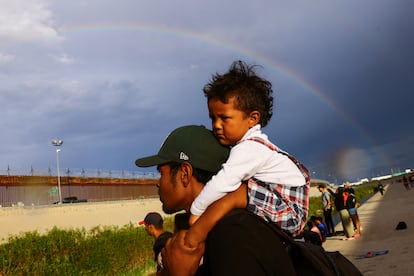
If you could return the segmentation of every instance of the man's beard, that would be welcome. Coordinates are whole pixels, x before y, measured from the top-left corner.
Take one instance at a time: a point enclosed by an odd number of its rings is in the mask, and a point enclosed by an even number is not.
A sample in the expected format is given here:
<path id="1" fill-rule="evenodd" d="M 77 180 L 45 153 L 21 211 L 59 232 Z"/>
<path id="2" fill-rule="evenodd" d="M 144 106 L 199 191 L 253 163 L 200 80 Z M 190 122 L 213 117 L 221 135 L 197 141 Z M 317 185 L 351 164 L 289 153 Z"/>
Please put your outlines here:
<path id="1" fill-rule="evenodd" d="M 173 214 L 177 212 L 177 211 L 172 210 L 168 209 L 164 203 L 162 206 L 162 208 L 164 213 L 169 214 Z"/>
<path id="2" fill-rule="evenodd" d="M 169 214 L 173 214 L 179 211 L 181 210 L 173 210 L 167 207 L 165 203 L 164 202 L 163 197 L 161 192 L 160 194 L 160 189 L 158 189 L 158 192 L 159 198 L 162 203 L 162 208 L 164 213 Z M 177 184 L 176 179 L 175 180 L 176 173 L 173 173 L 171 179 L 171 186 L 172 184 L 174 188 Z"/>

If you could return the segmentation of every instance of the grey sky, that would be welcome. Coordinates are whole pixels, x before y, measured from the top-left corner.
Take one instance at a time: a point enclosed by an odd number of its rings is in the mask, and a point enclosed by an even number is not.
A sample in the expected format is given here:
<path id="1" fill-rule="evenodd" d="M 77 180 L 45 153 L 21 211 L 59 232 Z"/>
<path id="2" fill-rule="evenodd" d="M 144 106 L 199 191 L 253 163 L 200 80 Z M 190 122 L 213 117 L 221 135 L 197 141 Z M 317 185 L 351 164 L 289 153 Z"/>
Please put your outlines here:
<path id="1" fill-rule="evenodd" d="M 235 59 L 262 66 L 258 72 L 272 82 L 276 101 L 272 120 L 264 130 L 273 142 L 302 161 L 316 177 L 350 181 L 414 167 L 414 139 L 412 107 L 414 100 L 414 41 L 412 33 L 414 2 L 401 0 L 333 1 L 127 1 L 88 1 L 0 0 L 0 98 L 1 102 L 0 173 L 9 167 L 44 169 L 55 167 L 55 154 L 50 139 L 63 139 L 61 165 L 65 168 L 142 171 L 134 166 L 135 158 L 156 152 L 165 137 L 172 129 L 185 124 L 203 124 L 210 127 L 202 88 L 214 72 L 224 73 Z"/>

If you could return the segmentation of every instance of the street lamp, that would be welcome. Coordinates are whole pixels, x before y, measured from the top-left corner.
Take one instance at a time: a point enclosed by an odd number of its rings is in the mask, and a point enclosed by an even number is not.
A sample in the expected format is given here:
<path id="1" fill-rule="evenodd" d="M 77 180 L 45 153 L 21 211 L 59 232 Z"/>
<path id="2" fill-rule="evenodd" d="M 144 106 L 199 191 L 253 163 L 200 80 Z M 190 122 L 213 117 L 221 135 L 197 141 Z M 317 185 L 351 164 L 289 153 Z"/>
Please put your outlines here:
<path id="1" fill-rule="evenodd" d="M 60 147 L 63 143 L 63 140 L 56 140 L 54 139 L 51 141 L 52 145 L 56 146 L 56 155 L 57 169 L 58 187 L 59 202 L 57 203 L 61 204 L 62 202 L 61 190 L 60 181 L 59 163 L 59 157 Z"/>

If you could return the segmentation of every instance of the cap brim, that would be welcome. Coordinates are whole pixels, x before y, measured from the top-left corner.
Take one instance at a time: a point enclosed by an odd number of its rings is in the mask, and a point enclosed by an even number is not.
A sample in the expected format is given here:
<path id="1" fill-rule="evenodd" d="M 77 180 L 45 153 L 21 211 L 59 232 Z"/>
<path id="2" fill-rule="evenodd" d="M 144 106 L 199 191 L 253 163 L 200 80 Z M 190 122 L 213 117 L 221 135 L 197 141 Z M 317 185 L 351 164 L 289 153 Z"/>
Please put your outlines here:
<path id="1" fill-rule="evenodd" d="M 168 160 L 161 158 L 157 155 L 152 155 L 154 156 L 150 156 L 138 159 L 135 162 L 136 166 L 141 167 L 148 167 L 155 166 L 163 164 L 170 162 L 170 160 Z"/>
<path id="2" fill-rule="evenodd" d="M 143 220 L 144 221 L 140 221 L 139 220 L 138 225 L 145 225 L 145 221 Z"/>

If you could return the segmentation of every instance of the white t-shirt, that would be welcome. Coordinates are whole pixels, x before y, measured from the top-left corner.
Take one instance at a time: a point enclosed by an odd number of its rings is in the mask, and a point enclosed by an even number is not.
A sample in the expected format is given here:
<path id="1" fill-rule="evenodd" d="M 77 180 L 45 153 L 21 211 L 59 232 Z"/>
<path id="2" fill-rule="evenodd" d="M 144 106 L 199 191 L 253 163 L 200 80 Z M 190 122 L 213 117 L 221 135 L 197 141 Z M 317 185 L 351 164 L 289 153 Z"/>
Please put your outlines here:
<path id="1" fill-rule="evenodd" d="M 207 183 L 201 192 L 193 202 L 190 210 L 192 214 L 200 216 L 207 208 L 211 204 L 230 192 L 237 190 L 243 180 L 247 180 L 254 176 L 256 178 L 262 181 L 289 186 L 301 186 L 306 184 L 306 180 L 297 166 L 284 154 L 272 150 L 267 146 L 255 141 L 246 140 L 250 138 L 256 137 L 270 143 L 267 136 L 261 132 L 260 125 L 256 125 L 248 131 L 238 143 L 232 147 L 228 160 L 222 165 L 222 169 Z"/>

